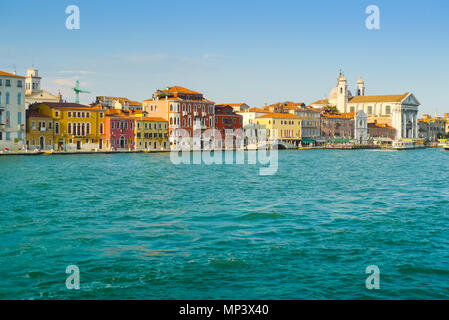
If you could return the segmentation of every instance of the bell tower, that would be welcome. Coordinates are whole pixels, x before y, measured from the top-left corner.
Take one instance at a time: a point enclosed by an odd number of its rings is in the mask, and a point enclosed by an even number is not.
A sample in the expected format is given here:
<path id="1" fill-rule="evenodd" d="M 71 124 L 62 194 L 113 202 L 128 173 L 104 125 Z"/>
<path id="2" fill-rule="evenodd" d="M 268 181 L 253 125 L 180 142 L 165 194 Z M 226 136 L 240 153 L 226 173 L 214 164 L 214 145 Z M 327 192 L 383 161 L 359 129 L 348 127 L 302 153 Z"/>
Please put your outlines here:
<path id="1" fill-rule="evenodd" d="M 25 94 L 28 95 L 34 92 L 42 90 L 39 88 L 41 88 L 40 83 L 41 77 L 38 76 L 38 70 L 36 69 L 27 69 L 27 76 L 25 80 Z"/>
<path id="2" fill-rule="evenodd" d="M 356 96 L 363 96 L 365 95 L 364 80 L 363 82 L 362 78 L 361 76 L 357 83 L 357 89 Z"/>
<path id="3" fill-rule="evenodd" d="M 343 73 L 340 70 L 340 74 L 338 78 L 337 89 L 338 90 L 337 107 L 340 111 L 341 112 L 347 112 L 347 104 L 349 99 L 348 94 L 347 81 Z"/>

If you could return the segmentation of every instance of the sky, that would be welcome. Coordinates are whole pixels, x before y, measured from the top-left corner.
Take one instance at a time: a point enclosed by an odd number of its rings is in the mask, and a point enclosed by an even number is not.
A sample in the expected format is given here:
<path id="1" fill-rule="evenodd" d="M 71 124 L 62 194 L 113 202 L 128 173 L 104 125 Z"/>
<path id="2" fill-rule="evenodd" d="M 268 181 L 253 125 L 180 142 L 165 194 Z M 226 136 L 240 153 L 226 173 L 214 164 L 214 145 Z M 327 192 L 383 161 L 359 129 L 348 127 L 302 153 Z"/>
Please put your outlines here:
<path id="1" fill-rule="evenodd" d="M 42 78 L 42 88 L 55 94 L 60 90 L 66 100 L 73 101 L 75 96 L 70 89 L 78 79 L 81 88 L 92 92 L 81 96 L 81 103 L 91 103 L 99 95 L 121 96 L 140 101 L 149 98 L 155 90 L 177 85 L 204 93 L 205 97 L 218 103 L 244 102 L 253 107 L 284 101 L 304 102 L 309 104 L 328 95 L 334 86 L 340 69 L 344 72 L 353 93 L 360 75 L 365 81 L 366 95 L 413 93 L 421 103 L 420 113 L 442 114 L 449 111 L 449 1 L 411 1 L 309 0 L 277 1 L 253 0 L 127 1 L 26 0 L 3 2 L 0 14 L 0 70 L 25 75 L 28 68 L 35 67 Z M 368 30 L 364 21 L 370 16 L 364 12 L 368 5 L 377 5 L 380 10 L 380 30 Z M 80 12 L 80 30 L 66 29 L 66 8 L 70 5 L 78 5 Z"/>

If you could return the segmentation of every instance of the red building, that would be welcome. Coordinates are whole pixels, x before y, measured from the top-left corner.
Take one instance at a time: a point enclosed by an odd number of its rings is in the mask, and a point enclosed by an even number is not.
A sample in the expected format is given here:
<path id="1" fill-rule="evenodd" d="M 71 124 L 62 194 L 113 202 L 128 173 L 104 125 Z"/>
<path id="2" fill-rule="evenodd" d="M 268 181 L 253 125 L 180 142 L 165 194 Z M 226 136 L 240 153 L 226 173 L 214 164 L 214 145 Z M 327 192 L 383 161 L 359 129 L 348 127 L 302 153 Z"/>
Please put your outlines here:
<path id="1" fill-rule="evenodd" d="M 120 110 L 110 110 L 106 113 L 105 122 L 105 129 L 107 148 L 114 150 L 133 150 L 135 146 L 135 132 L 134 123 L 135 119 L 122 113 Z"/>
<path id="2" fill-rule="evenodd" d="M 224 138 L 226 134 L 226 130 L 232 130 L 231 133 L 232 133 L 237 129 L 243 129 L 243 116 L 238 114 L 234 113 L 232 106 L 228 105 L 215 105 L 215 127 L 220 133 L 223 138 Z"/>

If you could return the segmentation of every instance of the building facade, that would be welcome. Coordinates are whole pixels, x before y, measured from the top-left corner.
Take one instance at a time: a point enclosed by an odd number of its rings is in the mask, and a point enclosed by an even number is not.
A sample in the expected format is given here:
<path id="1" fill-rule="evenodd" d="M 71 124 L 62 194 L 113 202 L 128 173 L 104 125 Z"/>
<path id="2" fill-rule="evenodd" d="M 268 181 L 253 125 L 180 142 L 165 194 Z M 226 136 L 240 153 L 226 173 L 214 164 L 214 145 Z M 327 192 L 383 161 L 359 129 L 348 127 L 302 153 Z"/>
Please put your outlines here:
<path id="1" fill-rule="evenodd" d="M 170 148 L 176 147 L 179 143 L 182 135 L 183 137 L 183 142 L 195 148 L 200 146 L 195 146 L 193 140 L 194 134 L 200 136 L 206 129 L 215 129 L 215 113 L 214 102 L 204 98 L 203 94 L 180 86 L 173 86 L 162 90 L 158 90 L 154 93 L 152 98 L 148 99 L 143 102 L 143 109 L 147 112 L 149 117 L 157 117 L 165 119 L 169 124 L 169 136 Z M 183 136 L 185 133 L 186 137 Z"/>
<path id="2" fill-rule="evenodd" d="M 289 112 L 299 117 L 301 121 L 301 135 L 302 139 L 306 139 L 308 140 L 312 139 L 317 139 L 320 135 L 320 110 L 308 107 L 301 107 Z"/>
<path id="3" fill-rule="evenodd" d="M 105 132 L 104 124 L 105 110 L 99 106 L 89 106 L 73 103 L 52 103 L 49 102 L 30 106 L 29 110 L 43 114 L 52 117 L 54 122 L 54 139 L 54 150 L 61 151 L 68 151 L 81 150 L 85 151 L 100 150 L 104 149 Z"/>
<path id="4" fill-rule="evenodd" d="M 25 77 L 10 73 L 0 71 L 0 150 L 4 150 L 6 148 L 9 150 L 17 150 L 25 148 L 26 139 L 25 98 Z"/>
<path id="5" fill-rule="evenodd" d="M 340 113 L 347 113 L 351 112 L 356 113 L 363 110 L 367 114 L 368 118 L 373 117 L 386 116 L 391 118 L 392 125 L 396 130 L 395 140 L 398 140 L 407 138 L 418 139 L 418 123 L 417 119 L 419 102 L 413 94 L 409 92 L 403 94 L 393 95 L 375 95 L 369 96 L 365 95 L 365 88 L 364 81 L 360 78 L 357 83 L 356 91 L 356 95 L 353 96 L 347 85 L 347 80 L 341 72 L 338 78 L 336 87 L 332 89 L 329 95 L 329 99 L 324 99 L 316 101 L 310 105 L 317 107 L 322 107 L 328 105 L 337 107 Z M 374 122 L 369 119 L 368 122 Z"/>
<path id="6" fill-rule="evenodd" d="M 321 113 L 321 137 L 324 139 L 332 139 L 336 138 L 349 139 L 353 139 L 354 135 L 354 113 L 333 114 Z"/>
<path id="7" fill-rule="evenodd" d="M 36 111 L 30 110 L 26 110 L 26 148 L 29 150 L 54 150 L 54 121 L 52 117 L 40 113 Z"/>
<path id="8" fill-rule="evenodd" d="M 372 123 L 368 123 L 368 130 L 370 138 L 375 139 L 373 140 L 380 139 L 393 141 L 395 138 L 396 129 L 394 128 L 387 124 Z"/>
<path id="9" fill-rule="evenodd" d="M 168 122 L 164 119 L 160 118 L 148 117 L 143 114 L 134 116 L 135 122 L 135 150 L 146 150 L 159 151 L 168 149 Z"/>
<path id="10" fill-rule="evenodd" d="M 135 150 L 135 129 L 134 127 L 135 121 L 134 117 L 126 116 L 116 113 L 107 113 L 105 117 L 106 143 L 106 148 L 113 151 L 122 150 Z"/>
<path id="11" fill-rule="evenodd" d="M 234 112 L 234 110 L 231 106 L 227 105 L 215 105 L 215 127 L 221 135 L 223 139 L 228 131 L 231 135 L 238 129 L 243 129 L 243 116 Z"/>
<path id="12" fill-rule="evenodd" d="M 269 113 L 262 116 L 256 118 L 256 125 L 259 125 L 266 130 L 266 135 L 268 140 L 280 140 L 289 144 L 296 146 L 300 144 L 302 138 L 301 135 L 301 121 L 299 117 L 289 113 Z"/>
<path id="13" fill-rule="evenodd" d="M 418 124 L 419 128 L 418 131 L 419 138 L 425 139 L 433 142 L 446 136 L 447 122 L 446 118 L 439 117 L 436 115 L 433 117 L 427 114 L 424 114 L 421 119 L 418 120 Z"/>

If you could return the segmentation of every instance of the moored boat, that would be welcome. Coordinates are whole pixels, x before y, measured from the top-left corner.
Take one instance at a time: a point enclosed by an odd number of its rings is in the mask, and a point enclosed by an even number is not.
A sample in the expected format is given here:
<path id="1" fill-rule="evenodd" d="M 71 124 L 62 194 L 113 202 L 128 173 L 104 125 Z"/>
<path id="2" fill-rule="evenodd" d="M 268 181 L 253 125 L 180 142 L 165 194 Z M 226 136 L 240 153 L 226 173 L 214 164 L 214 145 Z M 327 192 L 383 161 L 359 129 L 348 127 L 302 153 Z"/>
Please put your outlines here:
<path id="1" fill-rule="evenodd" d="M 392 145 L 392 148 L 396 150 L 406 150 L 415 149 L 417 148 L 417 144 L 415 140 L 397 140 L 399 141 L 394 141 Z"/>

